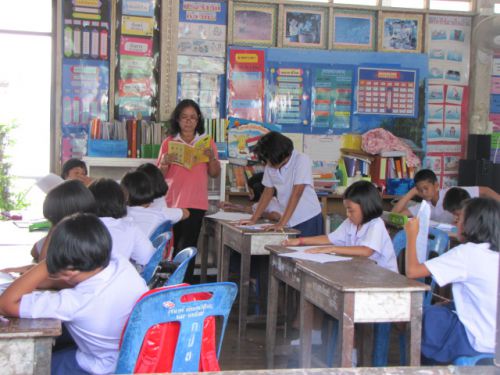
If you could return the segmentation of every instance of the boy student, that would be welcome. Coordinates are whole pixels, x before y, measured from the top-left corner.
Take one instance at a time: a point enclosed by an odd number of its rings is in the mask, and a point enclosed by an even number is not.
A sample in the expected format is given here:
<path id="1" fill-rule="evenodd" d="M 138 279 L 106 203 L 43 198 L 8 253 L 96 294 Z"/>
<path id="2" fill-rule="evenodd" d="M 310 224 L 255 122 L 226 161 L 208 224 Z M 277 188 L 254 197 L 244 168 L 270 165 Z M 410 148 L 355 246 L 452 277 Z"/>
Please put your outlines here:
<path id="1" fill-rule="evenodd" d="M 445 195 L 448 189 L 440 189 L 438 180 L 434 172 L 428 169 L 422 169 L 416 173 L 414 179 L 415 187 L 410 190 L 406 195 L 401 198 L 393 208 L 392 212 L 404 214 L 410 216 L 416 216 L 421 204 L 408 205 L 413 198 L 418 197 L 429 202 L 431 209 L 431 220 L 443 223 L 453 223 L 455 220 L 452 214 L 446 211 L 443 205 Z M 489 188 L 474 186 L 472 187 L 460 187 L 467 192 L 470 198 L 483 197 L 488 197 L 499 200 L 500 196 Z"/>
<path id="2" fill-rule="evenodd" d="M 144 281 L 129 262 L 122 258 L 111 258 L 111 236 L 98 217 L 92 214 L 75 214 L 64 219 L 54 228 L 48 247 L 47 258 L 17 279 L 0 295 L 0 314 L 24 318 L 53 318 L 62 320 L 78 347 L 53 352 L 51 374 L 108 374 L 114 372 L 119 351 L 119 341 L 123 327 L 137 299 L 148 290 Z M 72 287 L 55 292 L 51 291 L 34 291 L 38 288 L 59 281 L 63 281 Z M 122 291 L 126 285 L 126 294 Z"/>
<path id="3" fill-rule="evenodd" d="M 443 206 L 444 210 L 452 214 L 454 218 L 455 225 L 458 221 L 460 213 L 462 210 L 463 203 L 472 197 L 466 189 L 470 189 L 472 188 L 460 187 L 452 187 L 446 191 L 443 201 Z M 495 192 L 491 189 L 487 187 L 483 187 L 473 187 L 478 189 L 478 195 L 482 197 L 487 197 L 500 201 L 500 195 Z"/>

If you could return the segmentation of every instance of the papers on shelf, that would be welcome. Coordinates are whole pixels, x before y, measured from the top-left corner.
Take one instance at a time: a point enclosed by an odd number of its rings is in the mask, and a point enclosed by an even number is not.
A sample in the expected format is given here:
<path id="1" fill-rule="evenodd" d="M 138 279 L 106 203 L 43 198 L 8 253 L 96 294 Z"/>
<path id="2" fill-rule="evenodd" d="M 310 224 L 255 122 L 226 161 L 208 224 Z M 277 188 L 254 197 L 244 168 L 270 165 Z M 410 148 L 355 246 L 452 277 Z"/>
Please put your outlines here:
<path id="1" fill-rule="evenodd" d="M 317 254 L 306 253 L 305 250 L 312 248 L 321 247 L 323 246 L 303 246 L 299 247 L 286 247 L 291 250 L 296 250 L 293 252 L 280 254 L 279 256 L 295 258 L 296 259 L 307 260 L 320 263 L 324 263 L 342 261 L 347 261 L 353 259 L 350 257 L 341 256 L 334 254 L 327 254 L 323 253 Z"/>
<path id="2" fill-rule="evenodd" d="M 214 214 L 208 215 L 205 217 L 216 219 L 227 220 L 232 221 L 243 220 L 247 220 L 251 219 L 252 214 L 237 212 L 230 212 L 220 211 Z"/>

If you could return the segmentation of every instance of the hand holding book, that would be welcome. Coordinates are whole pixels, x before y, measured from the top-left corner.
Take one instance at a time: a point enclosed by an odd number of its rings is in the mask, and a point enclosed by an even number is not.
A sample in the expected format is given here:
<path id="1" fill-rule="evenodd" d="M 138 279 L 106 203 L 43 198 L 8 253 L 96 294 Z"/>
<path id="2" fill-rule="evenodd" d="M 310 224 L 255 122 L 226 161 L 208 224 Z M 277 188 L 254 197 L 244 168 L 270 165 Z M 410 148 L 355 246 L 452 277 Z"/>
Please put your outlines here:
<path id="1" fill-rule="evenodd" d="M 167 160 L 168 162 L 177 164 L 189 169 L 200 163 L 206 163 L 210 161 L 210 155 L 212 155 L 210 147 L 210 137 L 207 135 L 202 137 L 192 146 L 182 142 L 174 141 L 169 142 L 169 147 Z"/>

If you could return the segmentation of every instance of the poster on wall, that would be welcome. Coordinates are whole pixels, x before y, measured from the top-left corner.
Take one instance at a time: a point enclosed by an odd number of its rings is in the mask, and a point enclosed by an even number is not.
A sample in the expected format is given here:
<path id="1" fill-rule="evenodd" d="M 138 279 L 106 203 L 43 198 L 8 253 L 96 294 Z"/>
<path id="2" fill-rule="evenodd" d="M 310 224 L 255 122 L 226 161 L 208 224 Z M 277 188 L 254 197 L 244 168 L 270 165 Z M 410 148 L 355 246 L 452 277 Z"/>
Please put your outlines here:
<path id="1" fill-rule="evenodd" d="M 354 71 L 354 67 L 332 66 L 334 67 L 317 68 L 313 69 L 312 87 L 311 110 L 312 127 L 338 129 L 349 129 L 352 112 L 352 103 Z"/>
<path id="2" fill-rule="evenodd" d="M 383 12 L 381 16 L 379 27 L 379 50 L 389 52 L 401 52 L 420 53 L 422 50 L 422 28 L 423 16 L 418 14 L 413 14 L 387 13 Z"/>
<path id="3" fill-rule="evenodd" d="M 262 122 L 264 117 L 264 84 L 265 62 L 265 53 L 263 50 L 237 49 L 234 48 L 230 50 L 227 95 L 227 113 L 228 117 L 236 117 L 244 119 Z"/>
<path id="4" fill-rule="evenodd" d="M 267 122 L 283 125 L 285 131 L 291 131 L 290 126 L 299 127 L 310 126 L 311 81 L 311 70 L 308 64 L 283 64 L 267 64 L 267 75 L 266 108 Z"/>
<path id="5" fill-rule="evenodd" d="M 405 117 L 417 117 L 418 104 L 417 85 L 418 79 L 416 70 L 369 68 L 358 68 L 357 77 L 358 86 L 357 91 L 356 114 L 385 115 Z"/>
<path id="6" fill-rule="evenodd" d="M 326 48 L 326 36 L 325 32 L 326 28 L 326 13 L 319 10 L 313 10 L 305 8 L 285 8 L 284 34 L 283 44 L 284 46 L 308 48 Z"/>
<path id="7" fill-rule="evenodd" d="M 339 11 L 335 10 L 333 17 L 333 30 L 332 47 L 336 49 L 375 50 L 376 31 L 375 27 L 376 23 L 376 17 L 375 12 L 353 11 Z"/>
<path id="8" fill-rule="evenodd" d="M 268 46 L 275 45 L 276 41 L 276 7 L 257 4 L 234 4 L 233 9 L 233 32 L 232 39 L 234 44 L 247 45 L 264 45 Z"/>

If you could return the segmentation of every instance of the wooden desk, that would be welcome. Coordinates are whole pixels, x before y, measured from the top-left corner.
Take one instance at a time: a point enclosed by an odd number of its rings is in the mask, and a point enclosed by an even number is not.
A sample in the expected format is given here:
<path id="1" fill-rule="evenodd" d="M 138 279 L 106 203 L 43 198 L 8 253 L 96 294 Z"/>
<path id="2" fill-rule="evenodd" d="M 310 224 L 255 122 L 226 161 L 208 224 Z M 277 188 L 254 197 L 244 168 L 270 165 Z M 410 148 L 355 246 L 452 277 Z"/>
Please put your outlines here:
<path id="1" fill-rule="evenodd" d="M 409 322 L 408 327 L 409 352 L 410 366 L 418 366 L 420 362 L 421 326 L 423 293 L 430 288 L 426 285 L 380 267 L 366 258 L 353 258 L 353 261 L 321 264 L 309 262 L 303 262 L 297 263 L 297 267 L 301 273 L 300 306 L 300 317 L 301 367 L 310 367 L 311 361 L 311 339 L 313 304 L 339 321 L 339 327 L 337 347 L 335 355 L 335 365 L 341 367 L 351 367 L 355 323 L 396 322 Z"/>
<path id="2" fill-rule="evenodd" d="M 233 250 L 241 254 L 240 273 L 238 331 L 238 338 L 245 337 L 246 333 L 246 326 L 248 319 L 247 313 L 249 292 L 250 276 L 250 264 L 251 256 L 260 255 L 269 255 L 269 251 L 265 250 L 265 245 L 278 244 L 287 237 L 295 237 L 300 233 L 297 230 L 289 229 L 284 232 L 268 232 L 246 229 L 233 225 L 228 222 L 221 222 L 222 226 L 221 249 L 222 252 L 218 262 L 218 281 L 227 281 L 229 273 L 229 267 L 230 251 Z"/>
<path id="3" fill-rule="evenodd" d="M 50 374 L 51 368 L 51 358 L 53 342 L 55 337 L 61 335 L 61 321 L 53 319 L 29 319 L 7 318 L 9 320 L 0 322 L 0 363 L 4 371 L 15 374 Z"/>
<path id="4" fill-rule="evenodd" d="M 207 278 L 208 258 L 208 253 L 212 250 L 214 257 L 215 257 L 217 270 L 221 269 L 220 268 L 220 260 L 222 237 L 222 220 L 208 217 L 204 216 L 204 221 L 202 239 L 201 260 L 200 279 L 201 283 L 205 283 Z"/>

